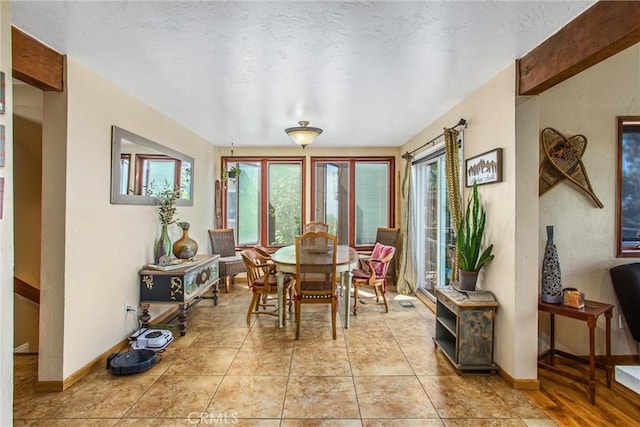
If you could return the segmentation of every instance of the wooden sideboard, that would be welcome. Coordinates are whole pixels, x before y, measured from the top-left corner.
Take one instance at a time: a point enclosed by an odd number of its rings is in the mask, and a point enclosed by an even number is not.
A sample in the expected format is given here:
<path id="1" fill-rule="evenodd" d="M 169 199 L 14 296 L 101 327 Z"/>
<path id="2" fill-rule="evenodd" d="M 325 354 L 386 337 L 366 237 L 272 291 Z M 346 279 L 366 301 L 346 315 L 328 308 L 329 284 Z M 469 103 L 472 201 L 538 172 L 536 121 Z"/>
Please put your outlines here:
<path id="1" fill-rule="evenodd" d="M 493 343 L 494 319 L 498 303 L 490 292 L 475 293 L 473 301 L 466 293 L 460 292 L 449 286 L 435 288 L 437 301 L 436 310 L 435 343 L 452 363 L 458 372 L 469 370 L 486 370 L 494 373 L 499 368 L 493 362 Z"/>
<path id="2" fill-rule="evenodd" d="M 142 314 L 140 318 L 144 327 L 149 327 L 150 316 L 148 311 L 150 303 L 165 303 L 178 304 L 182 307 L 178 318 L 180 334 L 184 337 L 187 327 L 187 310 L 189 306 L 203 295 L 208 289 L 212 288 L 214 305 L 217 305 L 219 276 L 219 255 L 197 255 L 196 260 L 174 268 L 163 270 L 148 267 L 139 271 L 140 299 Z"/>

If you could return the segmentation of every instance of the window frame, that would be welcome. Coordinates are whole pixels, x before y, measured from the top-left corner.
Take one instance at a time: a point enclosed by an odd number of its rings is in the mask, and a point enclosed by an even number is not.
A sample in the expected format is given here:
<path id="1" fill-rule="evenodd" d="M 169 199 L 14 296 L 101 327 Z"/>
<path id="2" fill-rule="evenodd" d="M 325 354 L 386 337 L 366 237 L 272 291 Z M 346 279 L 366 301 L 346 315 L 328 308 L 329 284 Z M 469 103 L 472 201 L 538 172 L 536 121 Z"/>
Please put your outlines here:
<path id="1" fill-rule="evenodd" d="M 145 181 L 142 176 L 144 172 L 144 163 L 148 161 L 154 161 L 154 160 L 166 162 L 174 162 L 174 179 L 173 184 L 174 188 L 181 188 L 180 175 L 181 177 L 182 164 L 181 160 L 166 155 L 136 154 L 135 159 L 135 172 L 136 178 L 135 178 L 137 194 L 142 194 L 142 188 Z"/>
<path id="2" fill-rule="evenodd" d="M 396 202 L 395 177 L 396 173 L 395 168 L 396 157 L 392 156 L 349 157 L 341 156 L 311 156 L 311 166 L 310 170 L 311 180 L 310 196 L 311 198 L 311 216 L 310 221 L 316 221 L 315 214 L 316 202 L 314 197 L 316 189 L 316 163 L 330 163 L 337 162 L 349 164 L 349 222 L 354 225 L 356 217 L 355 202 L 355 176 L 357 163 L 384 163 L 388 164 L 389 170 L 388 177 L 389 195 L 387 212 L 388 224 L 383 227 L 395 228 L 395 206 Z M 360 251 L 372 250 L 374 244 L 355 246 L 355 227 L 350 227 L 348 232 L 349 240 L 346 244 Z"/>
<path id="3" fill-rule="evenodd" d="M 221 156 L 221 171 L 227 170 L 232 166 L 237 166 L 238 163 L 252 163 L 259 164 L 260 170 L 260 205 L 259 228 L 259 244 L 270 249 L 276 249 L 280 247 L 276 245 L 269 245 L 268 232 L 269 214 L 269 186 L 268 179 L 269 169 L 268 167 L 270 163 L 280 163 L 299 164 L 301 169 L 301 192 L 302 196 L 301 207 L 301 220 L 304 224 L 306 213 L 306 196 L 305 192 L 306 186 L 306 158 L 297 156 L 258 157 L 254 156 Z M 222 220 L 224 228 L 228 226 L 227 186 L 222 182 L 221 189 Z M 236 236 L 237 248 L 245 248 L 253 246 L 251 245 L 240 245 Z M 237 233 L 237 229 L 234 229 L 234 233 Z"/>

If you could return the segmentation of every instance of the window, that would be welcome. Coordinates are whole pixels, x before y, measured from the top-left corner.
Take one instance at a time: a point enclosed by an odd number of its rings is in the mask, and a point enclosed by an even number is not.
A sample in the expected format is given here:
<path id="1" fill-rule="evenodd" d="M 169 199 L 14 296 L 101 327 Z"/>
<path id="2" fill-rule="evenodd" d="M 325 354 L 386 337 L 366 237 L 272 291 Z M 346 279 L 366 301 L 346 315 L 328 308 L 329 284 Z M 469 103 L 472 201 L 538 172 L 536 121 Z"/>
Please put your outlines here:
<path id="1" fill-rule="evenodd" d="M 186 162 L 183 168 L 183 162 L 177 159 L 162 155 L 137 155 L 136 158 L 137 163 L 136 168 L 136 173 L 139 174 L 137 194 L 148 195 L 158 194 L 158 192 L 167 187 L 181 188 L 181 195 L 189 196 L 184 183 L 184 178 L 187 174 L 189 177 L 191 172 Z"/>
<path id="2" fill-rule="evenodd" d="M 240 169 L 240 175 L 235 179 L 226 181 L 226 225 L 235 230 L 237 245 L 246 246 L 258 244 L 273 247 L 293 244 L 295 236 L 300 234 L 303 215 L 304 198 L 303 193 L 303 180 L 304 160 L 299 158 L 291 159 L 248 159 L 236 158 L 223 158 L 223 167 L 227 170 L 234 165 Z"/>
<path id="3" fill-rule="evenodd" d="M 434 287 L 449 284 L 455 246 L 453 225 L 451 219 L 445 174 L 445 154 L 444 147 L 432 151 L 425 156 L 413 162 L 413 175 L 415 179 L 415 202 L 416 245 L 418 282 L 417 286 L 418 290 L 425 293 L 433 299 Z M 459 166 L 462 173 L 462 157 L 459 158 Z M 459 133 L 459 144 L 461 143 L 462 133 Z"/>
<path id="4" fill-rule="evenodd" d="M 394 227 L 394 176 L 395 158 L 312 158 L 313 177 L 312 182 L 312 220 L 326 222 L 329 226 L 329 232 L 338 236 L 339 242 L 358 248 L 370 247 L 374 244 L 378 227 Z"/>

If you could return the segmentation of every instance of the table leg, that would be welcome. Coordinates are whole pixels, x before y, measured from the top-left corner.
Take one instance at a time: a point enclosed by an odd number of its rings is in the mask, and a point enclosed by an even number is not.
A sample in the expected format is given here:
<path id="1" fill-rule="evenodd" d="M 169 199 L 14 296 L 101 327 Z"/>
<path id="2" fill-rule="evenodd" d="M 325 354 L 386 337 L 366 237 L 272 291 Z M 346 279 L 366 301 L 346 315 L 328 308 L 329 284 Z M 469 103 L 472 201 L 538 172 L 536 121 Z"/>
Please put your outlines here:
<path id="1" fill-rule="evenodd" d="M 285 274 L 281 271 L 276 272 L 277 284 L 278 311 L 278 327 L 283 329 L 284 325 L 283 319 L 284 303 L 284 280 Z"/>
<path id="2" fill-rule="evenodd" d="M 342 289 L 344 289 L 344 303 L 345 307 L 344 314 L 344 328 L 347 329 L 349 328 L 350 311 L 351 283 L 352 274 L 350 269 L 347 271 L 342 272 Z"/>
<path id="3" fill-rule="evenodd" d="M 593 405 L 595 402 L 596 382 L 595 375 L 595 370 L 596 366 L 595 359 L 595 330 L 597 322 L 597 318 L 591 316 L 587 321 L 589 329 L 589 381 L 590 397 L 590 401 Z"/>
<path id="4" fill-rule="evenodd" d="M 555 342 L 555 316 L 552 312 L 550 315 L 550 344 L 549 359 L 549 363 L 552 367 L 554 364 Z"/>
<path id="5" fill-rule="evenodd" d="M 611 327 L 612 309 L 608 310 L 610 311 L 605 312 L 606 326 L 606 350 L 605 367 L 607 383 L 607 387 L 611 387 L 612 366 L 611 361 Z"/>
<path id="6" fill-rule="evenodd" d="M 185 304 L 181 304 L 181 310 L 180 314 L 178 318 L 179 322 L 179 328 L 180 334 L 181 336 L 185 336 L 187 328 L 187 322 L 188 316 L 186 310 L 187 312 L 187 305 Z"/>

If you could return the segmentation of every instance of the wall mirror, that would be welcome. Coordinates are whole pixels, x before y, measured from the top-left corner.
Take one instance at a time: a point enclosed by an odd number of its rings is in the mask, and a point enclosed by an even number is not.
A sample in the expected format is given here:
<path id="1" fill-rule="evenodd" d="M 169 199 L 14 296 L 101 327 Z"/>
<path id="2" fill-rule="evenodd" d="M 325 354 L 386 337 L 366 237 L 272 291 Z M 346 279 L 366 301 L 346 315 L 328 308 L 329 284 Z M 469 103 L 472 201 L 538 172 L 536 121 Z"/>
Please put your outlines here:
<path id="1" fill-rule="evenodd" d="M 111 180 L 111 204 L 125 204 L 156 205 L 155 195 L 167 188 L 179 188 L 180 196 L 175 204 L 189 207 L 193 205 L 193 172 L 194 162 L 193 158 L 123 129 L 112 125 L 112 157 Z"/>
<path id="2" fill-rule="evenodd" d="M 618 257 L 640 257 L 640 116 L 617 116 L 618 135 L 617 184 L 616 211 L 616 252 Z"/>

